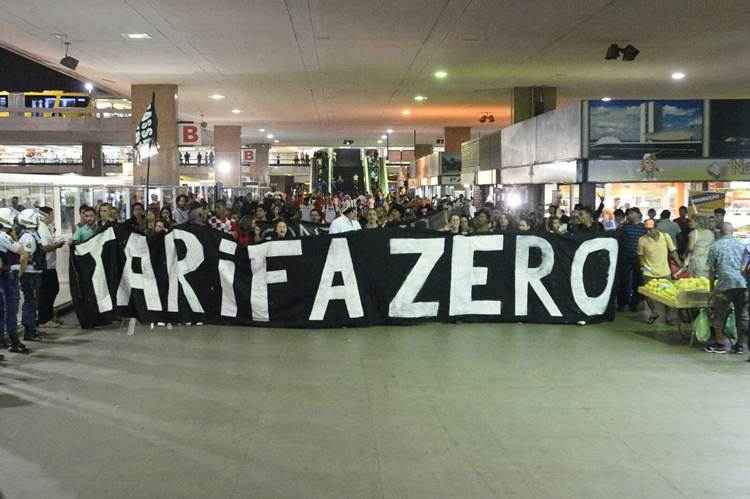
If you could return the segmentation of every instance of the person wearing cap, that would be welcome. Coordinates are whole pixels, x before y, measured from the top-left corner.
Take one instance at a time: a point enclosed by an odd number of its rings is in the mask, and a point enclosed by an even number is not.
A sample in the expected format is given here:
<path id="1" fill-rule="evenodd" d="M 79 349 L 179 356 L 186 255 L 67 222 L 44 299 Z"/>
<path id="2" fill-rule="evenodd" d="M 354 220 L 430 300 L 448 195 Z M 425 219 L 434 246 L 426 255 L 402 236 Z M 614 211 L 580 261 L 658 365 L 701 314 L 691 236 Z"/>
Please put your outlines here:
<path id="1" fill-rule="evenodd" d="M 47 266 L 46 253 L 37 229 L 39 224 L 39 212 L 34 209 L 26 209 L 19 213 L 17 218 L 18 224 L 21 228 L 21 234 L 19 238 L 19 242 L 29 256 L 29 263 L 25 272 L 20 278 L 21 289 L 23 294 L 22 317 L 22 324 L 24 328 L 24 341 L 39 341 L 41 336 L 37 327 L 37 316 L 39 301 L 39 292 L 42 276 Z"/>
<path id="2" fill-rule="evenodd" d="M 357 218 L 357 212 L 356 208 L 350 206 L 345 208 L 340 216 L 333 220 L 329 228 L 329 234 L 335 234 L 361 230 L 361 226 Z"/>
<path id="3" fill-rule="evenodd" d="M 682 265 L 674 243 L 669 235 L 656 229 L 656 222 L 652 219 L 648 219 L 643 223 L 647 233 L 640 238 L 638 244 L 638 254 L 643 276 L 646 282 L 655 279 L 671 279 L 671 271 L 669 263 L 670 256 L 680 267 Z M 645 299 L 650 311 L 648 323 L 652 324 L 660 317 L 655 311 L 655 305 L 651 299 Z M 670 309 L 665 309 L 665 320 L 669 323 L 668 314 Z"/>
<path id="4" fill-rule="evenodd" d="M 27 354 L 31 351 L 20 341 L 17 335 L 17 330 L 19 275 L 23 275 L 26 270 L 28 261 L 28 255 L 24 250 L 21 244 L 16 240 L 14 228 L 17 211 L 10 207 L 2 207 L 0 211 L 0 295 L 2 299 L 2 305 L 0 309 L 0 328 L 4 329 L 10 343 L 6 343 L 4 336 L 0 333 L 0 345 L 4 348 L 8 347 L 9 352 Z"/>

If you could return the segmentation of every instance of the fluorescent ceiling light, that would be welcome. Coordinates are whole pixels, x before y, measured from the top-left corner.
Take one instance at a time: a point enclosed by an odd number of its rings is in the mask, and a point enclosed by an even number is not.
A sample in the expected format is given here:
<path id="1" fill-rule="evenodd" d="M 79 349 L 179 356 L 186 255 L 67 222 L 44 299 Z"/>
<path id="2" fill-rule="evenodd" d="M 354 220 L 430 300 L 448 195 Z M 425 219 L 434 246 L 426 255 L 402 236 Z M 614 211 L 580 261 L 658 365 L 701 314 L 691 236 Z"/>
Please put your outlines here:
<path id="1" fill-rule="evenodd" d="M 265 129 L 264 128 L 260 128 L 257 130 L 261 133 L 264 133 L 265 131 Z"/>
<path id="2" fill-rule="evenodd" d="M 379 144 L 383 144 L 383 139 L 378 139 L 377 143 Z"/>
<path id="3" fill-rule="evenodd" d="M 384 140 L 387 138 L 387 134 L 386 136 L 385 134 L 381 136 L 381 139 Z"/>
<path id="4" fill-rule="evenodd" d="M 601 100 L 604 102 L 609 102 L 613 99 L 610 97 L 603 97 Z"/>
<path id="5" fill-rule="evenodd" d="M 145 33 L 128 33 L 122 35 L 128 39 L 136 40 L 149 39 L 153 38 L 149 35 L 150 34 Z"/>
<path id="6" fill-rule="evenodd" d="M 438 79 L 445 79 L 448 75 L 449 74 L 445 71 L 443 70 L 439 70 L 434 73 L 434 77 Z"/>
<path id="7" fill-rule="evenodd" d="M 423 102 L 427 100 L 427 97 L 422 95 L 418 95 L 414 97 L 414 101 L 419 102 Z"/>
<path id="8" fill-rule="evenodd" d="M 265 137 L 268 139 L 273 139 L 274 137 L 274 135 L 273 134 L 269 134 Z"/>
<path id="9" fill-rule="evenodd" d="M 280 141 L 277 139 L 275 139 L 274 142 L 276 144 L 278 144 Z"/>
<path id="10" fill-rule="evenodd" d="M 218 94 L 213 94 L 208 97 L 214 100 L 222 100 L 226 97 L 224 95 Z"/>
<path id="11" fill-rule="evenodd" d="M 84 85 L 85 90 L 89 92 L 92 92 L 94 88 L 93 84 L 90 82 L 86 82 Z"/>
<path id="12" fill-rule="evenodd" d="M 403 109 L 401 113 L 403 116 L 407 116 L 411 115 L 411 110 L 407 109 Z"/>
<path id="13" fill-rule="evenodd" d="M 386 130 L 387 135 L 388 134 L 390 134 L 394 133 L 394 130 L 389 128 L 389 129 Z"/>
<path id="14" fill-rule="evenodd" d="M 681 80 L 685 78 L 686 77 L 685 73 L 679 72 L 674 72 L 673 74 L 672 72 L 671 78 L 674 80 Z"/>
<path id="15" fill-rule="evenodd" d="M 233 109 L 232 108 L 231 113 L 236 114 L 240 114 L 242 111 L 239 109 Z"/>

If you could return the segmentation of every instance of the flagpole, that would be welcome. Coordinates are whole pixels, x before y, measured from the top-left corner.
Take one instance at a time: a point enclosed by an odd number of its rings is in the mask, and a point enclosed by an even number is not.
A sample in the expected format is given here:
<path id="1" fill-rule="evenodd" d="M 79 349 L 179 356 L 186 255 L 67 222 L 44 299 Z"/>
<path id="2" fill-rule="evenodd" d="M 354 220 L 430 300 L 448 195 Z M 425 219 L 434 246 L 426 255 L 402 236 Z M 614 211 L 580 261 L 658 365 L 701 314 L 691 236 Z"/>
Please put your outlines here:
<path id="1" fill-rule="evenodd" d="M 147 160 L 146 183 L 145 190 L 144 203 L 144 209 L 148 210 L 149 200 L 149 194 L 150 176 L 150 172 L 151 154 L 149 153 Z"/>

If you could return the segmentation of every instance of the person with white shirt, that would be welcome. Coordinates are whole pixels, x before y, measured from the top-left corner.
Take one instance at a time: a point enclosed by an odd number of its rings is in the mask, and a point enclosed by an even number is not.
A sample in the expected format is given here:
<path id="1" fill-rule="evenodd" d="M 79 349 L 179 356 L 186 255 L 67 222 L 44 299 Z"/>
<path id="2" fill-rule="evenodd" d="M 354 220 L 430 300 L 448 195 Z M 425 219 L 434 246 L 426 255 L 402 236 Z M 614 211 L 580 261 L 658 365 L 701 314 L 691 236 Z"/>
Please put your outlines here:
<path id="1" fill-rule="evenodd" d="M 39 214 L 36 209 L 25 209 L 17 216 L 18 224 L 21 229 L 21 235 L 18 241 L 29 256 L 29 263 L 24 273 L 20 277 L 21 290 L 23 294 L 22 315 L 22 324 L 24 328 L 24 341 L 40 341 L 40 335 L 37 326 L 38 298 L 42 275 L 46 269 L 46 254 L 38 232 Z"/>
<path id="2" fill-rule="evenodd" d="M 39 292 L 38 325 L 47 324 L 51 327 L 59 327 L 63 323 L 54 316 L 54 303 L 59 291 L 59 281 L 56 266 L 57 250 L 66 244 L 55 237 L 54 214 L 52 207 L 43 207 L 39 208 L 40 216 L 39 225 L 37 231 L 40 237 L 41 243 L 46 256 L 46 268 L 41 277 L 41 284 Z"/>
<path id="3" fill-rule="evenodd" d="M 0 310 L 0 333 L 3 329 L 10 342 L 9 346 L 2 333 L 0 336 L 0 346 L 7 348 L 9 352 L 27 354 L 31 351 L 20 341 L 17 335 L 18 298 L 19 278 L 26 271 L 28 256 L 19 242 L 15 238 L 14 228 L 17 211 L 10 207 L 1 207 L 0 212 L 0 296 L 2 303 Z"/>
<path id="4" fill-rule="evenodd" d="M 328 234 L 335 234 L 361 230 L 361 226 L 357 218 L 357 209 L 351 206 L 346 208 L 340 216 L 333 220 L 329 228 Z"/>

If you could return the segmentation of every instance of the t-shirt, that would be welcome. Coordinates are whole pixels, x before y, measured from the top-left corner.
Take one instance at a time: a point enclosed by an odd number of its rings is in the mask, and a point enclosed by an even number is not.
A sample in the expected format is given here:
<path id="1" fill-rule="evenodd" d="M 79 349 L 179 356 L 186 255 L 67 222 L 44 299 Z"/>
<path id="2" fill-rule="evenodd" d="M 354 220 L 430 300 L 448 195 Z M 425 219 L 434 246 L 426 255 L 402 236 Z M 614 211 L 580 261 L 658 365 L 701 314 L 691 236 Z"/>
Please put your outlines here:
<path id="1" fill-rule="evenodd" d="M 677 237 L 681 232 L 681 227 L 676 223 L 668 219 L 660 219 L 656 226 L 657 229 L 669 235 L 672 239 L 673 243 L 677 244 Z"/>
<path id="2" fill-rule="evenodd" d="M 96 228 L 85 224 L 81 224 L 83 225 L 79 225 L 72 239 L 76 242 L 84 242 L 96 235 Z"/>
<path id="3" fill-rule="evenodd" d="M 675 245 L 670 236 L 657 230 L 658 238 L 653 238 L 647 234 L 641 237 L 638 244 L 638 254 L 641 258 L 642 264 L 643 276 L 650 277 L 660 278 L 670 276 L 671 272 L 668 259 L 669 253 L 676 250 Z"/>
<path id="4" fill-rule="evenodd" d="M 345 215 L 341 215 L 334 220 L 331 224 L 329 228 L 329 234 L 334 234 L 347 232 L 361 230 L 361 224 L 356 220 L 351 220 Z"/>
<path id="5" fill-rule="evenodd" d="M 718 291 L 724 291 L 730 289 L 742 289 L 746 287 L 746 280 L 742 272 L 744 266 L 745 246 L 731 236 L 723 236 L 718 239 L 710 246 L 707 258 L 707 262 L 708 268 L 714 273 L 715 281 L 715 289 Z"/>
<path id="6" fill-rule="evenodd" d="M 48 246 L 53 244 L 56 242 L 54 236 L 54 227 L 42 222 L 39 223 L 38 231 L 41 241 L 44 246 Z M 57 250 L 53 251 L 46 252 L 47 269 L 56 269 L 56 258 Z"/>

